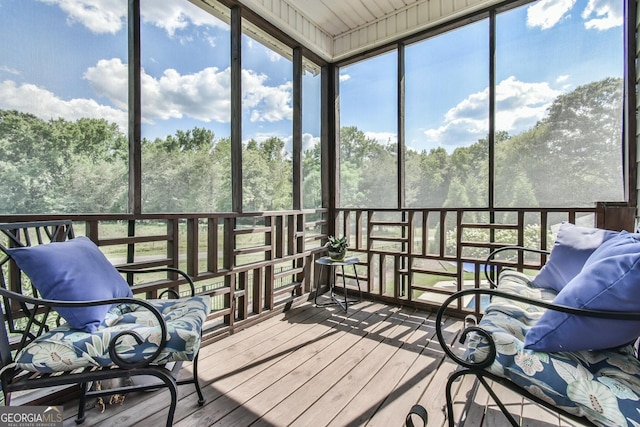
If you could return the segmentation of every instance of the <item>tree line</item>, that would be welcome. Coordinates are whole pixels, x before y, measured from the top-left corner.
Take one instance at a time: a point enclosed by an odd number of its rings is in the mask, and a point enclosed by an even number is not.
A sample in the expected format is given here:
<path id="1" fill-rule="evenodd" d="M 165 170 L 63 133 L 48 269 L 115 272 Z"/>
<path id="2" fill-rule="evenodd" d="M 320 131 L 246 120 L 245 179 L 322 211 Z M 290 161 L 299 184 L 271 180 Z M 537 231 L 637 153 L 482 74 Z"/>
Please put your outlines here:
<path id="1" fill-rule="evenodd" d="M 623 201 L 622 140 L 622 79 L 609 78 L 579 87 L 555 99 L 549 108 L 547 116 L 529 129 L 513 137 L 503 130 L 495 133 L 495 165 L 494 184 L 495 205 L 501 207 L 571 207 L 593 206 L 595 201 Z M 469 146 L 456 148 L 450 154 L 443 146 L 422 152 L 407 149 L 405 169 L 405 206 L 410 207 L 488 207 L 489 189 L 489 138 L 484 138 Z M 396 207 L 397 144 L 382 145 L 366 137 L 364 132 L 354 127 L 341 128 L 341 205 L 349 207 Z"/>
<path id="2" fill-rule="evenodd" d="M 594 201 L 622 200 L 622 79 L 609 78 L 577 88 L 556 98 L 549 109 L 547 116 L 525 132 L 512 136 L 505 132 L 495 134 L 495 205 L 505 207 L 574 207 L 592 205 Z M 80 119 L 72 122 L 61 118 L 46 121 L 26 112 L 0 109 L 0 175 L 3 185 L 0 195 L 0 213 L 7 214 L 49 213 L 121 213 L 127 211 L 128 187 L 128 137 L 114 124 L 102 119 Z M 142 203 L 144 212 L 231 212 L 231 142 L 229 137 L 216 137 L 211 130 L 196 127 L 162 138 L 142 139 Z M 489 139 L 484 138 L 469 146 L 456 148 L 450 153 L 441 147 L 423 151 L 406 150 L 405 198 L 407 207 L 487 207 L 489 195 Z M 340 206 L 361 208 L 397 207 L 397 144 L 381 144 L 356 127 L 344 126 L 340 133 Z M 248 211 L 290 209 L 292 205 L 292 164 L 281 138 L 273 137 L 260 142 L 252 140 L 243 145 L 243 210 Z M 303 190 L 305 207 L 321 207 L 321 152 L 318 144 L 303 153 Z"/>

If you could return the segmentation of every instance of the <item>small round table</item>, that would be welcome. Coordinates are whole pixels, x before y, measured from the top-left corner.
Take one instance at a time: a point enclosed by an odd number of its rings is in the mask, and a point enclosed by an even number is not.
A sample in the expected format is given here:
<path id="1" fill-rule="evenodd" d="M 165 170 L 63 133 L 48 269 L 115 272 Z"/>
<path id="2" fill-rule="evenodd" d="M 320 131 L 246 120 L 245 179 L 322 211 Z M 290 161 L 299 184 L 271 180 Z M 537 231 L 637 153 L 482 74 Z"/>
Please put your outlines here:
<path id="1" fill-rule="evenodd" d="M 358 302 L 362 299 L 362 293 L 357 272 L 356 265 L 359 261 L 358 257 L 349 257 L 340 261 L 336 261 L 327 256 L 315 260 L 317 264 L 320 266 L 316 282 L 316 291 L 314 299 L 314 304 L 318 306 L 339 305 L 346 313 L 349 304 L 352 304 Z M 360 299 L 348 299 L 347 294 L 346 281 L 345 277 L 344 266 L 349 266 L 349 265 L 353 266 L 356 281 L 360 295 Z M 330 267 L 330 278 L 329 287 L 331 298 L 331 302 L 322 303 L 318 303 L 317 300 L 320 288 L 320 280 L 325 266 Z M 336 284 L 336 267 L 340 267 L 342 275 L 342 290 L 344 295 L 344 299 L 338 299 L 334 291 Z"/>

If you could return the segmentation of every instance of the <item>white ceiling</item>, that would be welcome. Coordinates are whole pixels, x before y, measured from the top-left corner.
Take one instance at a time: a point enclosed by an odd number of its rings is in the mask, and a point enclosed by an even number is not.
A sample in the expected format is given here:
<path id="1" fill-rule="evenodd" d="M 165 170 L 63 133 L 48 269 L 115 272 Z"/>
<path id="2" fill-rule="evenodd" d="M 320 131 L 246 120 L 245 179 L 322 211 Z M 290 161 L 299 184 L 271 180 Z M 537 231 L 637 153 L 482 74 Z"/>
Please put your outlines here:
<path id="1" fill-rule="evenodd" d="M 301 11 L 306 16 L 310 18 L 315 24 L 334 37 L 338 36 L 389 15 L 395 14 L 399 10 L 406 8 L 407 4 L 417 3 L 417 0 L 371 0 L 367 1 L 357 0 L 321 0 L 311 1 L 289 0 L 286 2 Z"/>
<path id="2" fill-rule="evenodd" d="M 489 5 L 496 3 L 500 0 L 240 0 L 240 2 L 260 15 L 327 61 L 333 62 L 401 38 L 462 16 Z"/>

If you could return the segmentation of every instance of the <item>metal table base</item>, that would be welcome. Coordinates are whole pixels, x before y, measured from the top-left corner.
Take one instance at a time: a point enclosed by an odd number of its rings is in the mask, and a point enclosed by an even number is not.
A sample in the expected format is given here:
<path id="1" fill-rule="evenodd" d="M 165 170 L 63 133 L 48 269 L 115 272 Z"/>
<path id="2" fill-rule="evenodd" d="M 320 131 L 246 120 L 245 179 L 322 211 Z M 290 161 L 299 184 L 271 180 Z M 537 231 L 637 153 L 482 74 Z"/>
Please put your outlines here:
<path id="1" fill-rule="evenodd" d="M 337 305 L 341 307 L 346 313 L 349 305 L 359 302 L 362 298 L 362 293 L 357 272 L 356 265 L 359 261 L 357 257 L 349 257 L 339 261 L 333 260 L 327 256 L 316 260 L 316 264 L 320 266 L 316 282 L 316 290 L 314 300 L 314 304 L 320 307 L 324 306 Z M 344 267 L 349 265 L 353 266 L 353 268 L 360 297 L 359 299 L 348 299 Z M 320 281 L 325 265 L 331 269 L 329 282 L 330 302 L 318 303 L 317 300 L 321 288 Z M 335 293 L 336 281 L 336 268 L 340 266 L 342 277 L 342 291 L 345 298 L 341 298 Z"/>

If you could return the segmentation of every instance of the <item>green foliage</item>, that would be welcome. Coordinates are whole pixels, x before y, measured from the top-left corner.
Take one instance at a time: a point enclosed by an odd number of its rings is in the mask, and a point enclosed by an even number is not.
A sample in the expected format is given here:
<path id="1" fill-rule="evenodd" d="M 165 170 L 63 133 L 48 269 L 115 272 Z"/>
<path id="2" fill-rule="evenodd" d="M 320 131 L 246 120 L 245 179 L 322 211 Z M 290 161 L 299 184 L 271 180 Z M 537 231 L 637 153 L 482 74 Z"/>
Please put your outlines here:
<path id="1" fill-rule="evenodd" d="M 528 224 L 524 230 L 524 239 L 523 246 L 529 248 L 540 248 L 540 226 L 537 224 Z M 474 228 L 465 228 L 463 232 L 462 241 L 471 242 L 490 242 L 490 231 L 486 229 Z M 518 244 L 516 230 L 509 230 L 499 229 L 494 231 L 494 241 L 501 244 L 508 245 L 514 245 Z M 446 234 L 446 244 L 445 251 L 447 255 L 456 256 L 456 246 L 457 228 L 450 228 Z M 468 258 L 485 259 L 488 255 L 488 250 L 484 248 L 466 247 L 462 257 Z M 552 235 L 548 231 L 547 238 L 548 243 L 552 241 Z M 514 255 L 507 253 L 507 256 Z"/>
<path id="2" fill-rule="evenodd" d="M 118 126 L 99 119 L 80 119 L 74 123 L 61 119 L 44 121 L 30 114 L 7 110 L 0 110 L 0 177 L 3 183 L 3 190 L 0 194 L 0 205 L 5 213 L 26 214 L 30 213 L 77 212 L 122 212 L 126 210 L 128 140 L 119 132 Z"/>
<path id="3" fill-rule="evenodd" d="M 341 252 L 348 248 L 347 236 L 337 237 L 333 236 L 329 236 L 327 242 L 325 246 L 329 251 L 334 252 Z"/>
<path id="4" fill-rule="evenodd" d="M 248 211 L 262 211 L 288 209 L 292 209 L 292 182 L 291 161 L 284 156 L 284 142 L 278 138 L 273 137 L 259 143 L 251 139 L 243 153 L 243 207 Z"/>
<path id="5" fill-rule="evenodd" d="M 303 170 L 303 194 L 304 208 L 317 208 L 322 207 L 322 189 L 321 184 L 322 180 L 321 159 L 320 144 L 316 144 L 313 148 L 306 150 L 303 154 L 302 164 Z"/>
<path id="6" fill-rule="evenodd" d="M 593 205 L 596 200 L 610 201 L 623 200 L 621 144 L 622 80 L 610 78 L 582 86 L 557 98 L 550 106 L 547 117 L 525 132 L 512 136 L 500 131 L 495 134 L 495 206 L 514 208 Z M 0 178 L 3 184 L 0 205 L 4 214 L 126 212 L 128 196 L 128 138 L 116 125 L 105 120 L 84 118 L 71 122 L 61 119 L 44 121 L 31 114 L 0 109 Z M 231 212 L 231 138 L 217 138 L 209 129 L 194 127 L 163 138 L 142 141 L 142 197 L 144 212 Z M 489 142 L 486 137 L 467 147 L 459 147 L 449 154 L 443 147 L 421 152 L 407 150 L 405 158 L 405 206 L 431 208 L 468 208 L 488 206 Z M 340 130 L 340 207 L 395 208 L 398 203 L 398 145 L 378 143 L 353 125 Z M 292 164 L 283 140 L 272 137 L 260 142 L 252 140 L 242 147 L 243 165 L 243 210 L 248 211 L 292 209 Z M 302 160 L 304 207 L 322 207 L 320 147 L 316 145 L 304 153 Z"/>
<path id="7" fill-rule="evenodd" d="M 560 96 L 551 104 L 546 117 L 532 128 L 518 135 L 512 136 L 502 130 L 495 133 L 495 205 L 501 207 L 570 207 L 593 206 L 596 201 L 624 201 L 622 177 L 622 79 L 608 78 L 576 88 L 571 92 Z M 405 206 L 415 208 L 461 208 L 486 207 L 489 203 L 488 185 L 489 179 L 489 140 L 484 138 L 467 147 L 458 147 L 450 154 L 442 147 L 419 153 L 408 149 L 406 156 L 405 193 Z M 397 164 L 393 156 L 380 156 L 381 152 L 393 153 L 393 149 L 366 138 L 365 133 L 354 127 L 341 128 L 341 200 L 340 207 L 395 207 Z"/>
<path id="8" fill-rule="evenodd" d="M 497 175 L 496 180 L 496 201 L 502 206 L 511 206 L 529 201 L 525 207 L 592 206 L 591 201 L 623 200 L 622 165 L 622 79 L 607 78 L 577 88 L 573 91 L 558 97 L 549 108 L 547 117 L 531 129 L 497 145 L 496 150 Z M 517 192 L 523 192 L 528 194 L 513 196 Z"/>
<path id="9" fill-rule="evenodd" d="M 340 171 L 341 193 L 340 206 L 347 207 L 376 207 L 380 208 L 397 206 L 397 144 L 387 145 L 380 144 L 374 139 L 366 137 L 365 133 L 353 126 L 342 127 L 340 133 Z"/>

